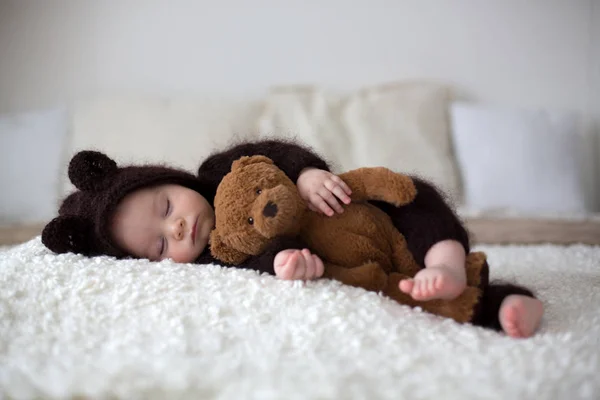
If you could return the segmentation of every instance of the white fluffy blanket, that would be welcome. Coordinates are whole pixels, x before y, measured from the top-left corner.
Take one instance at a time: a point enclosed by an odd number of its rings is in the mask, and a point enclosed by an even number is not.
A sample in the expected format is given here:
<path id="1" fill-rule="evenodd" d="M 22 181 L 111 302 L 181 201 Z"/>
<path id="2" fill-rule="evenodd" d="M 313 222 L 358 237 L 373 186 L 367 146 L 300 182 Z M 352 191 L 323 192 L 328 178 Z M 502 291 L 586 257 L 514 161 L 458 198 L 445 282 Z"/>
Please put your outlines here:
<path id="1" fill-rule="evenodd" d="M 247 271 L 208 266 L 154 263 L 139 260 L 117 261 L 107 257 L 90 259 L 74 255 L 51 255 L 37 239 L 0 253 L 0 398 L 70 398 L 74 397 L 140 399 L 166 398 L 223 399 L 464 399 L 600 399 L 599 359 L 600 355 L 600 247 L 479 247 L 489 253 L 493 278 L 505 278 L 533 287 L 546 304 L 547 312 L 540 334 L 529 340 L 516 340 L 489 330 L 457 324 L 396 304 L 380 296 L 325 280 L 306 283 L 281 281 Z"/>

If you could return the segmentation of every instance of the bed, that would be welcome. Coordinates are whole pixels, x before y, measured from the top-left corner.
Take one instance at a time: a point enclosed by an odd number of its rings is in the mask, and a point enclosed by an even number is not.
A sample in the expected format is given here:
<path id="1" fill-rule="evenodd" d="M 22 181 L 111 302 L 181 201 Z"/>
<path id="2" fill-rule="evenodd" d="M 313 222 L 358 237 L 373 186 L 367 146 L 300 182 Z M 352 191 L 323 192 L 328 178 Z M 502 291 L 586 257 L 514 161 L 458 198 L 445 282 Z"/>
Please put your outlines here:
<path id="1" fill-rule="evenodd" d="M 108 257 L 92 259 L 72 254 L 54 255 L 42 245 L 39 236 L 19 245 L 1 248 L 0 255 L 0 397 L 17 399 L 34 398 L 103 398 L 308 399 L 476 398 L 597 399 L 600 395 L 600 308 L 600 245 L 477 245 L 489 254 L 493 277 L 530 285 L 546 304 L 546 316 L 536 337 L 520 340 L 469 325 L 461 325 L 394 303 L 377 294 L 325 280 L 306 283 L 280 281 L 251 272 L 210 265 L 177 264 L 167 261 L 152 263 L 142 260 L 117 261 Z"/>
<path id="2" fill-rule="evenodd" d="M 499 333 L 449 321 L 392 302 L 379 295 L 325 280 L 306 283 L 281 281 L 251 272 L 214 266 L 148 262 L 141 260 L 117 261 L 108 257 L 90 259 L 72 254 L 54 255 L 41 245 L 39 234 L 43 225 L 0 228 L 0 288 L 0 398 L 97 399 L 399 399 L 600 399 L 600 217 L 544 218 L 473 213 L 463 215 L 477 249 L 488 252 L 492 276 L 532 287 L 547 307 L 539 334 L 528 340 L 516 340 Z M 276 88 L 258 102 L 238 103 L 145 97 L 118 97 L 79 103 L 69 119 L 69 137 L 64 149 L 65 158 L 82 148 L 102 149 L 121 161 L 176 160 L 178 165 L 193 171 L 204 154 L 246 132 L 247 138 L 259 138 L 266 132 L 292 132 L 330 160 L 340 170 L 377 163 L 401 171 L 419 170 L 434 180 L 454 199 L 460 198 L 461 170 L 453 154 L 448 116 L 448 91 L 435 85 L 410 83 L 379 86 L 340 97 L 306 85 Z M 58 190 L 62 196 L 72 189 L 65 181 Z M 56 169 L 57 177 L 66 180 L 65 171 Z M 161 141 L 167 131 L 176 140 Z"/>

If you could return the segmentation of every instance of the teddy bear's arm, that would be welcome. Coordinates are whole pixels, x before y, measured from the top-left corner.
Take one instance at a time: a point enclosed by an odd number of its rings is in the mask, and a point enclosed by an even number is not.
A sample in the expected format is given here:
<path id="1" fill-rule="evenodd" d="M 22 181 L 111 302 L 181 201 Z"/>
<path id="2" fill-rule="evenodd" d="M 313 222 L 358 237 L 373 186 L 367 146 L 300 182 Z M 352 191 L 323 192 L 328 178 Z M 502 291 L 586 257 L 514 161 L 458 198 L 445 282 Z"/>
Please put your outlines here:
<path id="1" fill-rule="evenodd" d="M 360 168 L 340 174 L 340 178 L 349 186 L 352 191 L 352 201 L 364 201 L 375 200 L 387 202 L 397 207 L 405 205 L 413 201 L 417 194 L 417 190 L 411 177 L 407 175 L 395 172 L 387 168 L 381 167 L 374 167 L 370 168 Z"/>
<path id="2" fill-rule="evenodd" d="M 283 236 L 281 237 L 277 237 L 273 239 L 265 250 L 259 256 L 252 256 L 238 266 L 240 268 L 250 269 L 255 270 L 261 273 L 267 273 L 275 276 L 274 263 L 275 256 L 281 251 L 291 249 L 300 249 L 307 248 L 306 244 L 301 239 L 294 237 Z"/>
<path id="3" fill-rule="evenodd" d="M 275 275 L 274 266 L 274 261 L 275 257 L 280 251 L 290 249 L 300 249 L 307 248 L 306 244 L 298 238 L 292 237 L 277 237 L 272 241 L 262 254 L 255 256 L 250 256 L 244 261 L 238 264 L 232 264 L 221 261 L 212 256 L 210 250 L 208 249 L 194 262 L 197 264 L 214 264 L 226 267 L 234 267 L 254 270 L 260 273 L 266 273 L 271 275 Z"/>

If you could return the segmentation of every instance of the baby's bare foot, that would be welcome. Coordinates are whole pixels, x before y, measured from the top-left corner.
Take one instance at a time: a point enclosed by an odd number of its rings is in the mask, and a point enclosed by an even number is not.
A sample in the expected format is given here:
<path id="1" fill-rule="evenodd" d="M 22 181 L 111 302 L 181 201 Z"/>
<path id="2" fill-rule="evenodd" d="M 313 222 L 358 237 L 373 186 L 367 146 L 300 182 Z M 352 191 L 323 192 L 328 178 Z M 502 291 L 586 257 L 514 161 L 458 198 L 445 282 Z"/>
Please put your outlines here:
<path id="1" fill-rule="evenodd" d="M 435 299 L 445 299 L 449 300 L 457 297 L 463 292 L 466 287 L 466 277 L 465 272 L 454 268 L 441 266 L 439 267 L 429 267 L 421 270 L 415 275 L 414 279 L 408 279 L 400 281 L 399 286 L 401 291 L 410 295 L 413 299 L 421 301 Z"/>
<path id="2" fill-rule="evenodd" d="M 504 332 L 508 335 L 515 338 L 526 338 L 532 336 L 539 326 L 543 313 L 543 303 L 539 300 L 528 296 L 520 295 L 510 295 L 503 300 L 499 313 L 499 319 Z"/>

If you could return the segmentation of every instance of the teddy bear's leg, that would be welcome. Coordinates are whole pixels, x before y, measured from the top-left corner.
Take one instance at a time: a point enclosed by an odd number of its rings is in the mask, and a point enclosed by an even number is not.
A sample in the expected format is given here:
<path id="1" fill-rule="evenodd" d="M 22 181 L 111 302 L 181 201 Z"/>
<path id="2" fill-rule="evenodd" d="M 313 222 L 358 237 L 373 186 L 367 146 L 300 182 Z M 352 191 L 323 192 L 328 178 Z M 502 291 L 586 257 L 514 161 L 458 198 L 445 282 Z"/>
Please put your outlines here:
<path id="1" fill-rule="evenodd" d="M 386 202 L 394 205 L 398 207 L 412 202 L 416 195 L 416 188 L 413 181 L 409 176 L 391 171 L 392 170 L 382 167 L 374 167 L 372 168 L 359 168 L 339 175 L 342 180 L 349 186 L 352 191 L 352 198 L 354 202 L 360 201 L 377 200 Z"/>
<path id="2" fill-rule="evenodd" d="M 392 246 L 392 259 L 397 272 L 412 277 L 420 270 L 423 268 L 414 259 L 411 252 L 409 251 L 407 243 L 403 235 L 398 230 L 391 226 Z"/>
<path id="3" fill-rule="evenodd" d="M 473 287 L 467 287 L 459 297 L 451 300 L 445 300 L 439 299 L 424 301 L 415 300 L 409 295 L 402 292 L 399 288 L 399 282 L 409 277 L 398 273 L 393 273 L 389 275 L 387 285 L 383 293 L 387 296 L 402 304 L 414 307 L 420 307 L 425 311 L 440 316 L 453 319 L 457 322 L 462 323 L 470 322 L 475 314 L 482 293 L 480 289 Z"/>
<path id="4" fill-rule="evenodd" d="M 333 279 L 347 285 L 364 288 L 366 290 L 378 292 L 382 290 L 386 287 L 388 276 L 379 263 L 374 262 L 370 262 L 353 268 L 346 268 L 330 263 L 324 263 L 324 273 L 323 278 Z"/>
<path id="5" fill-rule="evenodd" d="M 489 282 L 489 267 L 486 258 L 487 258 L 485 252 L 472 252 L 467 255 L 466 261 L 466 265 L 467 285 L 477 287 L 481 289 L 487 286 Z"/>

